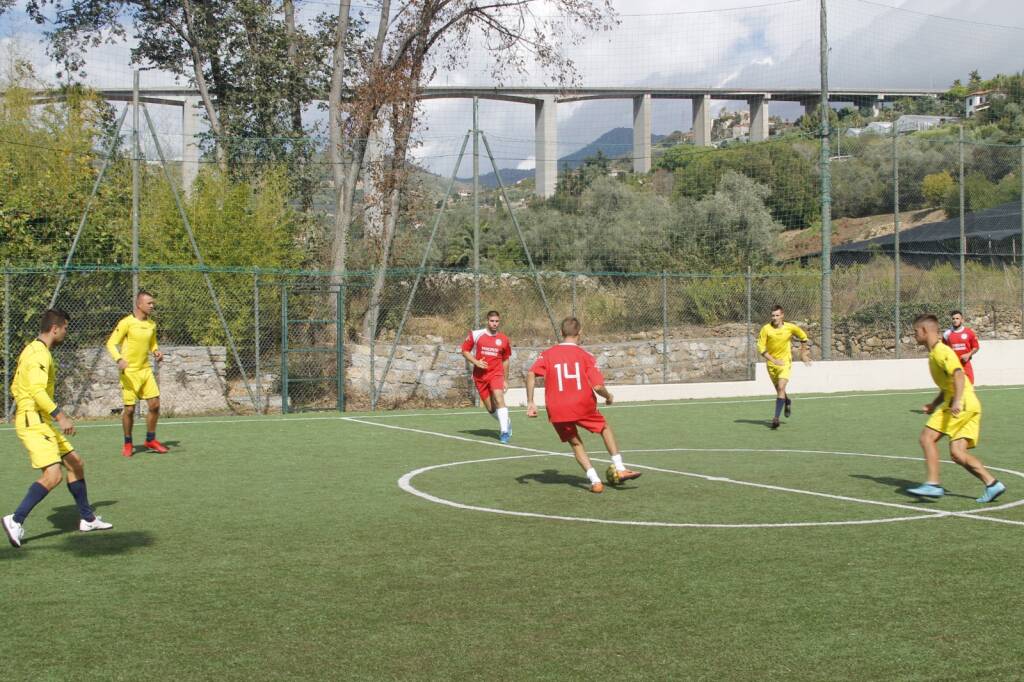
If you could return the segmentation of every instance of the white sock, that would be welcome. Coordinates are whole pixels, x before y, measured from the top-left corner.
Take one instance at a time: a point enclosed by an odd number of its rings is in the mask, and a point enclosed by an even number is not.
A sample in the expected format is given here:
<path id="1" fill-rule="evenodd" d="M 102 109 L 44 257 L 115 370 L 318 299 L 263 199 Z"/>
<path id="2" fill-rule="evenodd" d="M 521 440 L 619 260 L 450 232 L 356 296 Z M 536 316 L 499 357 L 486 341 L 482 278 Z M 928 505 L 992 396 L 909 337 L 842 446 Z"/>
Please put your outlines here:
<path id="1" fill-rule="evenodd" d="M 500 425 L 500 430 L 503 432 L 509 432 L 510 421 L 509 410 L 507 407 L 496 408 L 496 415 Z"/>
<path id="2" fill-rule="evenodd" d="M 595 469 L 592 467 L 586 470 L 586 474 L 588 478 L 592 484 L 600 483 L 600 479 Z"/>
<path id="3" fill-rule="evenodd" d="M 500 419 L 497 413 L 498 412 L 489 412 L 488 414 L 494 418 L 494 419 L 500 423 Z"/>
<path id="4" fill-rule="evenodd" d="M 617 471 L 624 471 L 625 469 L 622 459 L 621 454 L 617 453 L 611 456 L 612 463 L 613 463 Z"/>

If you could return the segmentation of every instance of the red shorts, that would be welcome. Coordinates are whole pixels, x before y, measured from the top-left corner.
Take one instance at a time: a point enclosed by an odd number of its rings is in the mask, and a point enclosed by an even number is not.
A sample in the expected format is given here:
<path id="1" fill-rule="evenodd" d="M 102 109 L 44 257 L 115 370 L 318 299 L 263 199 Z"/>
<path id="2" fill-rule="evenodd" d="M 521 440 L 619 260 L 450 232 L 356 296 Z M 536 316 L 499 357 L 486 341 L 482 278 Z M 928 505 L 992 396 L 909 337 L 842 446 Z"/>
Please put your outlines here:
<path id="1" fill-rule="evenodd" d="M 481 377 L 474 376 L 474 382 L 477 390 L 482 400 L 486 401 L 494 390 L 499 390 L 504 391 L 506 388 L 504 374 L 488 374 Z"/>
<path id="2" fill-rule="evenodd" d="M 605 419 L 600 413 L 595 411 L 594 413 L 583 418 L 567 422 L 552 422 L 552 425 L 558 434 L 562 442 L 568 442 L 574 437 L 578 437 L 577 426 L 581 426 L 592 433 L 601 433 L 606 428 L 607 424 Z"/>
<path id="3" fill-rule="evenodd" d="M 973 367 L 970 361 L 965 362 L 967 363 L 962 362 L 964 373 L 970 381 L 973 386 L 974 383 L 974 376 Z"/>

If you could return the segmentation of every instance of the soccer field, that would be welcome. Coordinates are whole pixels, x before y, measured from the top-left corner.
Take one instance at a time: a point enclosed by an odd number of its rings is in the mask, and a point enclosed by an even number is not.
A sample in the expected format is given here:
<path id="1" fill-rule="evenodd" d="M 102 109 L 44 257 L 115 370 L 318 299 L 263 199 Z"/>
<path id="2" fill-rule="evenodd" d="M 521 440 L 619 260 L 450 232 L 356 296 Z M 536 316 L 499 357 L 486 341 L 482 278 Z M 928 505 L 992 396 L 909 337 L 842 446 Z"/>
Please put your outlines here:
<path id="1" fill-rule="evenodd" d="M 900 491 L 925 475 L 916 438 L 926 418 L 918 412 L 934 392 L 794 396 L 794 415 L 777 432 L 767 429 L 773 402 L 770 398 L 617 405 L 603 409 L 638 480 L 596 496 L 548 423 L 514 410 L 512 444 L 498 444 L 495 422 L 479 410 L 179 420 L 161 422 L 160 437 L 173 451 L 121 458 L 120 423 L 83 423 L 74 442 L 86 461 L 91 498 L 114 530 L 80 535 L 72 499 L 61 485 L 28 518 L 23 548 L 0 547 L 3 581 L 4 679 L 524 679 L 930 680 L 1023 678 L 1021 568 L 1024 557 L 1024 470 L 1020 442 L 1021 387 L 978 390 L 985 409 L 979 455 L 1008 486 L 1008 492 L 986 508 L 973 501 L 983 486 L 944 457 L 945 499 L 923 503 Z M 11 426 L 0 429 L 0 511 L 12 511 L 34 476 Z M 607 459 L 596 435 L 584 437 L 602 472 Z"/>

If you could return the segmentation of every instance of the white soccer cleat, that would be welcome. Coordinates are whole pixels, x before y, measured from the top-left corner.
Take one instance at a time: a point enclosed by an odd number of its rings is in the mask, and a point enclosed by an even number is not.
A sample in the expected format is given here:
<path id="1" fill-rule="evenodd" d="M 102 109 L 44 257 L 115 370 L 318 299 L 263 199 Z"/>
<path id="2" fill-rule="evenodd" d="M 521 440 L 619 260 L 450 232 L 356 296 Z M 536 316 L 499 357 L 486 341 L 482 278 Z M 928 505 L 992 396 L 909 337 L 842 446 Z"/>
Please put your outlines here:
<path id="1" fill-rule="evenodd" d="M 14 521 L 13 514 L 2 517 L 2 524 L 5 532 L 12 546 L 17 547 L 21 546 L 24 535 L 24 530 L 23 525 Z"/>
<path id="2" fill-rule="evenodd" d="M 88 532 L 98 530 L 104 530 L 112 528 L 112 524 L 104 521 L 100 516 L 96 516 L 93 521 L 80 520 L 79 529 L 82 532 Z"/>

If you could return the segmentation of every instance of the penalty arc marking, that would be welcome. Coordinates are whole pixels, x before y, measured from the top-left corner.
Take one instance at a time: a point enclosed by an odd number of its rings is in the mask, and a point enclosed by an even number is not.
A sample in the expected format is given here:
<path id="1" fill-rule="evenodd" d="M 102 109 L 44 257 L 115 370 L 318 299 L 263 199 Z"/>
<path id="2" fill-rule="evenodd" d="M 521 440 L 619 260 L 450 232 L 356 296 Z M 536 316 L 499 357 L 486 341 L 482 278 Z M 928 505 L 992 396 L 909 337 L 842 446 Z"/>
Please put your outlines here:
<path id="1" fill-rule="evenodd" d="M 777 528 L 868 525 L 954 517 L 1024 526 L 1024 522 L 982 515 L 1024 505 L 1024 499 L 974 511 L 947 511 L 933 510 L 907 504 L 878 501 L 747 481 L 630 463 L 631 468 L 780 492 L 911 511 L 912 515 L 871 519 L 828 521 L 803 521 L 772 523 L 709 523 L 623 520 L 548 514 L 495 508 L 466 504 L 436 496 L 418 489 L 411 483 L 415 477 L 426 472 L 458 466 L 554 456 L 572 458 L 569 454 L 517 446 L 513 446 L 425 430 L 378 423 L 356 418 L 345 418 L 349 421 L 390 429 L 408 431 L 489 446 L 524 451 L 531 453 L 451 462 L 424 467 L 408 472 L 399 479 L 398 486 L 404 491 L 431 502 L 463 510 L 530 518 L 613 525 L 676 528 Z M 668 452 L 691 451 L 714 452 L 759 452 L 867 457 L 919 461 L 911 457 L 837 451 L 735 448 L 668 448 L 661 450 L 645 450 L 632 452 Z M 1024 472 L 998 467 L 988 468 L 1024 479 Z M 607 459 L 591 458 L 595 461 L 607 462 Z"/>

